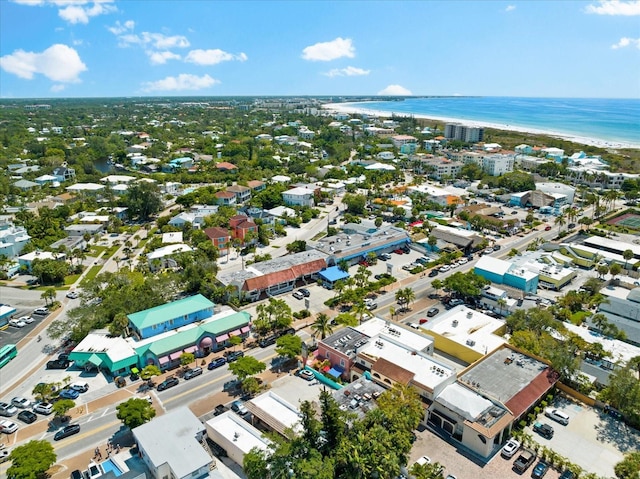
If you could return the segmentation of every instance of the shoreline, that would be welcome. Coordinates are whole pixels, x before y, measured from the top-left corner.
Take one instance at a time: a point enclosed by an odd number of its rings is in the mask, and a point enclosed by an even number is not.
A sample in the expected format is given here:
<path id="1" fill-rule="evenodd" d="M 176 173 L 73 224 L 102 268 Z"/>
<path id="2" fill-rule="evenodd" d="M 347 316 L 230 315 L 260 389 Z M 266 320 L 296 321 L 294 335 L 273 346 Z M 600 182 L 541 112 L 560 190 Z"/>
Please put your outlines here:
<path id="1" fill-rule="evenodd" d="M 531 127 L 523 127 L 512 125 L 455 118 L 420 114 L 410 114 L 414 117 L 417 118 L 450 123 L 459 123 L 473 127 L 489 128 L 516 132 L 543 135 L 564 140 L 589 146 L 595 146 L 600 148 L 625 149 L 640 149 L 640 144 L 636 144 L 628 142 L 614 141 L 605 140 L 575 135 L 554 131 L 539 129 Z M 339 112 L 353 114 L 364 114 L 373 115 L 378 117 L 405 116 L 409 116 L 409 114 L 396 113 L 386 110 L 379 110 L 364 108 L 360 106 L 354 106 L 354 103 L 329 103 L 322 105 L 322 109 L 333 110 Z M 360 104 L 365 102 L 357 102 Z"/>

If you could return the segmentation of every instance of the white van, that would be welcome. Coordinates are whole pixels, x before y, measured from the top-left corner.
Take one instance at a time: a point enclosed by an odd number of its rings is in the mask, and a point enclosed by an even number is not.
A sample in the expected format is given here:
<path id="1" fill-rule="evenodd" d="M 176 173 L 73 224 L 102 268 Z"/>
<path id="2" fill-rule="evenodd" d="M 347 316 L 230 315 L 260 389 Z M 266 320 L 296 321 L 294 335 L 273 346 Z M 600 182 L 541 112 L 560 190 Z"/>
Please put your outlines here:
<path id="1" fill-rule="evenodd" d="M 89 384 L 83 381 L 78 381 L 71 384 L 70 383 L 70 388 L 77 391 L 81 393 L 87 392 L 89 389 Z"/>

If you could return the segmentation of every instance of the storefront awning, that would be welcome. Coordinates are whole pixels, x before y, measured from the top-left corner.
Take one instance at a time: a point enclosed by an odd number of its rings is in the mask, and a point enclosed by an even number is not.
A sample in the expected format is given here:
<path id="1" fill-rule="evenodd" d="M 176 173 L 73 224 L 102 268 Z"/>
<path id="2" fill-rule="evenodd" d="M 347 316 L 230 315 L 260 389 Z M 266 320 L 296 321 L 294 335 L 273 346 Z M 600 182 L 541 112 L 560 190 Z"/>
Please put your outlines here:
<path id="1" fill-rule="evenodd" d="M 193 346 L 184 349 L 184 353 L 195 353 L 197 349 L 197 346 Z"/>
<path id="2" fill-rule="evenodd" d="M 229 338 L 229 335 L 228 334 L 224 334 L 217 337 L 216 338 L 217 343 L 225 341 Z"/>
<path id="3" fill-rule="evenodd" d="M 136 367 L 132 367 L 131 369 L 131 373 L 136 374 L 140 373 L 139 372 L 139 371 Z"/>
<path id="4" fill-rule="evenodd" d="M 96 354 L 94 353 L 88 358 L 88 362 L 89 362 L 97 367 L 99 367 L 103 364 L 103 360 Z"/>
<path id="5" fill-rule="evenodd" d="M 169 363 L 171 360 L 170 356 L 163 356 L 159 358 L 158 357 L 159 364 L 162 365 Z"/>
<path id="6" fill-rule="evenodd" d="M 246 326 L 242 327 L 240 331 L 242 332 L 240 333 L 246 333 L 250 331 L 250 326 Z"/>
<path id="7" fill-rule="evenodd" d="M 237 330 L 235 330 L 229 333 L 229 336 L 236 336 L 241 335 L 241 330 L 239 329 Z"/>

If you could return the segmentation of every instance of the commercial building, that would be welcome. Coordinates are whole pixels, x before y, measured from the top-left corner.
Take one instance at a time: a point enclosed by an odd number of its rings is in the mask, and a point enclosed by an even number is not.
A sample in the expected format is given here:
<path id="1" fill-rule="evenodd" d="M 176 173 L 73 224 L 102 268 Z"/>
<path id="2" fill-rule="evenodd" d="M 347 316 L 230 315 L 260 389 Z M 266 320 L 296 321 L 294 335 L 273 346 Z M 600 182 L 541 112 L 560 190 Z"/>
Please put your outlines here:
<path id="1" fill-rule="evenodd" d="M 436 187 L 426 184 L 422 184 L 420 185 L 410 186 L 408 189 L 410 193 L 419 193 L 425 195 L 430 200 L 442 206 L 456 205 L 462 203 L 460 196 L 453 194 L 445 189 Z"/>
<path id="2" fill-rule="evenodd" d="M 468 126 L 456 123 L 448 123 L 445 125 L 444 134 L 445 138 L 452 140 L 457 140 L 468 143 L 474 143 L 482 141 L 484 136 L 484 128 L 478 127 Z"/>
<path id="3" fill-rule="evenodd" d="M 232 411 L 228 411 L 206 421 L 205 426 L 208 437 L 226 451 L 229 458 L 237 464 L 242 465 L 246 454 L 255 448 L 266 452 L 271 444 L 271 441 L 264 436 L 260 431 Z"/>
<path id="4" fill-rule="evenodd" d="M 384 225 L 379 228 L 365 224 L 348 224 L 343 226 L 343 231 L 339 234 L 316 241 L 308 241 L 307 245 L 326 255 L 327 266 L 336 266 L 342 259 L 354 265 L 362 260 L 366 260 L 369 253 L 373 253 L 377 255 L 405 246 L 411 241 L 407 231 L 390 225 Z"/>
<path id="5" fill-rule="evenodd" d="M 630 243 L 619 240 L 618 239 L 614 240 L 608 238 L 597 236 L 591 236 L 583 241 L 583 244 L 607 252 L 622 256 L 625 250 L 630 250 L 633 254 L 633 258 L 629 259 L 628 261 L 623 259 L 627 263 L 627 267 L 633 268 L 637 267 L 638 263 L 640 260 L 640 245 L 634 243 Z"/>
<path id="6" fill-rule="evenodd" d="M 415 172 L 420 174 L 424 173 L 428 173 L 431 178 L 440 179 L 444 177 L 451 178 L 457 178 L 464 164 L 463 162 L 443 157 L 425 156 L 427 157 L 416 157 L 415 159 L 420 161 L 414 163 L 413 167 Z"/>
<path id="7" fill-rule="evenodd" d="M 210 469 L 215 459 L 205 450 L 204 446 L 206 427 L 187 407 L 180 407 L 155 418 L 151 421 L 131 430 L 138 450 L 138 454 L 154 478 L 198 479 L 208 477 Z"/>
<path id="8" fill-rule="evenodd" d="M 576 188 L 562 183 L 552 182 L 540 182 L 535 184 L 536 186 L 536 190 L 541 191 L 556 198 L 556 202 L 561 197 L 565 198 L 564 204 L 573 204 L 575 196 Z"/>
<path id="9" fill-rule="evenodd" d="M 246 299 L 253 301 L 260 299 L 263 295 L 268 296 L 279 294 L 293 290 L 298 281 L 307 282 L 316 280 L 317 273 L 327 267 L 327 255 L 321 251 L 310 250 L 253 264 L 240 271 L 219 273 L 217 277 L 218 281 L 225 286 L 233 286 L 239 295 Z"/>
<path id="10" fill-rule="evenodd" d="M 522 267 L 516 267 L 513 263 L 496 258 L 489 255 L 483 255 L 474 267 L 474 273 L 497 284 L 505 284 L 526 293 L 536 293 L 539 279 L 539 275 Z"/>
<path id="11" fill-rule="evenodd" d="M 636 288 L 629 290 L 619 287 L 611 288 L 604 288 L 600 291 L 606 296 L 607 301 L 598 305 L 598 313 L 604 314 L 609 322 L 613 324 L 627 335 L 627 341 L 632 344 L 640 347 L 640 288 Z"/>
<path id="12" fill-rule="evenodd" d="M 431 234 L 436 238 L 454 246 L 455 248 L 467 253 L 468 253 L 477 248 L 477 246 L 485 240 L 474 231 L 451 227 L 449 226 L 438 225 L 431 230 Z"/>
<path id="13" fill-rule="evenodd" d="M 289 431 L 296 434 L 302 431 L 302 426 L 300 420 L 300 411 L 292 404 L 273 391 L 270 390 L 253 398 L 245 403 L 246 407 L 252 415 L 252 421 L 253 425 L 257 424 L 263 428 L 276 432 L 285 437 Z"/>

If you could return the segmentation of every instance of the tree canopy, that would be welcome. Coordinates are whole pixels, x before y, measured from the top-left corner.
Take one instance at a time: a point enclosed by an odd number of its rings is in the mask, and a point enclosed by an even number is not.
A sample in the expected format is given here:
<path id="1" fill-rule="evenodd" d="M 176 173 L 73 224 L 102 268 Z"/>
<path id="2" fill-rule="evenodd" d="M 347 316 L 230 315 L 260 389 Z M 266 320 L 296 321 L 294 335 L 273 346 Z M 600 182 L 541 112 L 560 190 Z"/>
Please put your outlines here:
<path id="1" fill-rule="evenodd" d="M 117 418 L 120 419 L 127 428 L 133 429 L 149 421 L 155 417 L 156 412 L 152 405 L 145 399 L 136 398 L 132 398 L 123 402 L 116 406 L 117 414 Z"/>
<path id="2" fill-rule="evenodd" d="M 12 462 L 11 466 L 7 469 L 7 476 L 16 479 L 40 479 L 45 472 L 56 462 L 57 456 L 51 443 L 45 440 L 32 440 L 25 444 L 17 447 L 11 451 L 10 458 Z"/>

